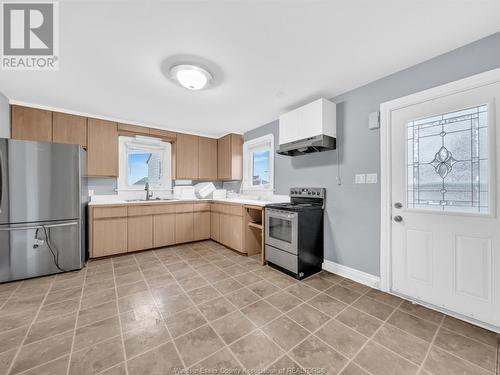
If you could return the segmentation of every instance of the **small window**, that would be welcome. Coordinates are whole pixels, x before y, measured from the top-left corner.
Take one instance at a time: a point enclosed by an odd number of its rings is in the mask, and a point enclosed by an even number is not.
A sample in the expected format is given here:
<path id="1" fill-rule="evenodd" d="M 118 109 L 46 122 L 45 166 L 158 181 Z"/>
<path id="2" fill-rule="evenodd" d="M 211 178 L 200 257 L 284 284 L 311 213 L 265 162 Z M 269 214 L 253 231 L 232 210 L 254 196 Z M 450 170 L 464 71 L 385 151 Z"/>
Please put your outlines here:
<path id="1" fill-rule="evenodd" d="M 244 151 L 244 175 L 243 188 L 247 190 L 272 190 L 274 187 L 273 179 L 274 175 L 274 136 L 271 134 L 245 142 L 243 147 Z"/>
<path id="2" fill-rule="evenodd" d="M 151 138 L 139 137 L 120 137 L 119 143 L 120 161 L 120 170 L 118 188 L 120 190 L 141 190 L 145 188 L 145 184 L 148 183 L 150 187 L 159 190 L 171 190 L 171 170 L 170 166 L 171 154 L 171 144 Z"/>

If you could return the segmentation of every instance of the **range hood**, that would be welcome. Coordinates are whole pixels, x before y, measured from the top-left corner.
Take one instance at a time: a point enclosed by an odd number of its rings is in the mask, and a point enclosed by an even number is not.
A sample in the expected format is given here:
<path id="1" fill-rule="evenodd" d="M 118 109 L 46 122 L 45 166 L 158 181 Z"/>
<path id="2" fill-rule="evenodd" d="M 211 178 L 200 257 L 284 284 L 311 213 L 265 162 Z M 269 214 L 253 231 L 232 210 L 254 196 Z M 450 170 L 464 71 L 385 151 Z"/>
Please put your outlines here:
<path id="1" fill-rule="evenodd" d="M 336 138 L 331 137 L 324 134 L 280 145 L 277 151 L 278 154 L 289 156 L 295 156 L 304 155 L 309 153 L 326 151 L 330 150 L 334 150 L 336 147 Z"/>
<path id="2" fill-rule="evenodd" d="M 280 116 L 279 123 L 279 146 L 277 152 L 278 154 L 290 156 L 298 156 L 310 153 L 332 150 L 336 149 L 336 104 L 326 99 L 322 98 Z"/>

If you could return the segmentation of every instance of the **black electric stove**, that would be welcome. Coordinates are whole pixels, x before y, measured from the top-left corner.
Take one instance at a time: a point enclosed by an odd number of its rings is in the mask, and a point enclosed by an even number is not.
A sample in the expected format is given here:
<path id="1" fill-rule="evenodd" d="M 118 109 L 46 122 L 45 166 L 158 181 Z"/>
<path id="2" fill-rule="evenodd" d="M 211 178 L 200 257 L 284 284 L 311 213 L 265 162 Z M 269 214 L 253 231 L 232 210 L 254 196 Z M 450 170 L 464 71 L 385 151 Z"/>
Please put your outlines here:
<path id="1" fill-rule="evenodd" d="M 289 274 L 299 279 L 309 276 L 321 270 L 323 261 L 323 217 L 326 192 L 324 188 L 291 188 L 290 193 L 290 203 L 273 204 L 266 206 L 266 226 L 265 230 L 266 258 L 268 264 Z"/>

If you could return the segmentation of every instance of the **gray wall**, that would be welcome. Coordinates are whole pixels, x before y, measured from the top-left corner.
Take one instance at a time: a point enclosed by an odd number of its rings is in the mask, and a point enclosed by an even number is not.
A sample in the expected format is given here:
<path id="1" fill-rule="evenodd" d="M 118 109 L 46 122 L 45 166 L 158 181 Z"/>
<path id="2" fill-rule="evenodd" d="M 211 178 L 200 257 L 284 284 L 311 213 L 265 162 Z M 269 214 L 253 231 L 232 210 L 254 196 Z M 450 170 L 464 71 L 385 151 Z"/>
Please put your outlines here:
<path id="1" fill-rule="evenodd" d="M 327 203 L 325 215 L 325 259 L 375 275 L 380 275 L 380 184 L 354 184 L 354 174 L 376 172 L 380 175 L 380 138 L 379 130 L 368 130 L 368 116 L 370 112 L 378 110 L 381 103 L 492 69 L 500 67 L 500 32 L 420 64 L 381 79 L 331 99 L 337 103 L 337 141 L 339 146 L 337 150 L 297 157 L 275 156 L 275 188 L 277 194 L 287 194 L 291 186 L 319 186 L 327 188 Z M 277 146 L 279 138 L 278 120 L 245 133 L 245 141 L 273 132 Z M 336 179 L 339 166 L 342 184 L 338 185 Z"/>
<path id="2" fill-rule="evenodd" d="M 7 97 L 1 93 L 0 94 L 0 138 L 10 138 L 10 110 L 9 101 Z"/>

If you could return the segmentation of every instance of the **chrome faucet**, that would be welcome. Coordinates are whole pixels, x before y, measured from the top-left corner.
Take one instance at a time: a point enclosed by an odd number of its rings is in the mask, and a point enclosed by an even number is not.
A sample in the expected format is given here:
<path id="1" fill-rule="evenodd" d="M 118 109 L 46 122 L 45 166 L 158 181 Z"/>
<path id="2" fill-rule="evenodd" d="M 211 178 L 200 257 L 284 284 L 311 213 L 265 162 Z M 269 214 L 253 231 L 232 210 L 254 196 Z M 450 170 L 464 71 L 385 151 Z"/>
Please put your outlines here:
<path id="1" fill-rule="evenodd" d="M 146 200 L 150 200 L 152 198 L 153 194 L 154 193 L 150 191 L 149 184 L 147 181 L 145 184 L 145 189 L 144 189 L 146 192 Z"/>

